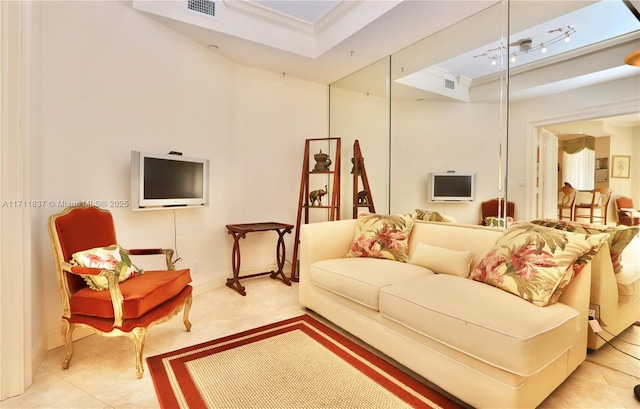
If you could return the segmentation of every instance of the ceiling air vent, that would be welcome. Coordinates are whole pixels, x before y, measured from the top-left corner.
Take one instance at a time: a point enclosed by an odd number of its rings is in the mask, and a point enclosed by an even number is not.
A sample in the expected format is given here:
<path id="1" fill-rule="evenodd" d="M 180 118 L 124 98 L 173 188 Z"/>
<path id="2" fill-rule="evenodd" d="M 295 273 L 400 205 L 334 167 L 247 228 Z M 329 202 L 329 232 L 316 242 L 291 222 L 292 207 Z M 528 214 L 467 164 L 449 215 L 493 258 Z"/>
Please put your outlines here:
<path id="1" fill-rule="evenodd" d="M 195 13 L 206 16 L 216 18 L 216 12 L 215 1 L 211 0 L 187 0 L 187 9 Z"/>
<path id="2" fill-rule="evenodd" d="M 445 78 L 444 81 L 444 88 L 447 89 L 451 90 L 455 90 L 455 81 L 450 79 Z"/>

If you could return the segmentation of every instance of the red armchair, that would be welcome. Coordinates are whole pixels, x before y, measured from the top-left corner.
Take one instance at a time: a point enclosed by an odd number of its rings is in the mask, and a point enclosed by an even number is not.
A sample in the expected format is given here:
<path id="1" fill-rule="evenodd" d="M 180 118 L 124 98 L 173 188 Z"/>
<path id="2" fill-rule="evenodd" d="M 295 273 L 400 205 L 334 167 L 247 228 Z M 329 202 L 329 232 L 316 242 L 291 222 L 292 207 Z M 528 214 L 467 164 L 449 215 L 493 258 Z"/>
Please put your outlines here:
<path id="1" fill-rule="evenodd" d="M 482 219 L 480 224 L 486 225 L 485 219 L 488 217 L 498 217 L 498 206 L 500 202 L 501 207 L 501 211 L 504 212 L 504 199 L 500 199 L 500 201 L 496 198 L 481 203 L 481 215 Z M 509 217 L 513 220 L 515 216 L 515 203 L 513 202 L 507 201 L 507 217 Z"/>
<path id="2" fill-rule="evenodd" d="M 76 327 L 85 327 L 102 336 L 127 336 L 133 341 L 135 352 L 136 376 L 141 379 L 144 371 L 142 355 L 147 331 L 150 326 L 169 320 L 184 309 L 184 324 L 188 332 L 191 327 L 188 317 L 192 302 L 190 269 L 176 270 L 171 261 L 173 250 L 165 249 L 126 250 L 114 246 L 117 242 L 111 212 L 95 207 L 71 207 L 49 218 L 48 227 L 56 265 L 57 280 L 63 308 L 61 331 L 67 354 L 62 364 L 63 369 L 68 369 L 73 353 L 72 333 Z M 152 255 L 162 255 L 166 258 L 167 270 L 140 272 L 129 265 L 129 255 Z M 98 249 L 109 252 L 112 261 L 114 254 L 122 260 L 113 261 L 113 268 L 75 265 L 71 262 L 78 253 L 93 256 Z M 99 279 L 106 289 L 99 291 L 91 288 Z M 131 272 L 131 277 L 122 282 L 124 269 Z"/>

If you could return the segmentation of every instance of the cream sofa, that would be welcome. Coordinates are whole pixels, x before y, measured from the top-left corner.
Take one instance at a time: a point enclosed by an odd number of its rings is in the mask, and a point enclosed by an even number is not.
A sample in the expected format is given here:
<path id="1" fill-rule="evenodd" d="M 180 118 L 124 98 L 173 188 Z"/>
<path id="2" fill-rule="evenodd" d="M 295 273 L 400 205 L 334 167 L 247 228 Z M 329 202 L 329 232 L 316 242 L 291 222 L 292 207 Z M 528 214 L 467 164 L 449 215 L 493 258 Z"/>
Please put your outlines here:
<path id="1" fill-rule="evenodd" d="M 591 262 L 566 288 L 558 303 L 543 307 L 536 306 L 514 295 L 489 285 L 449 274 L 435 274 L 431 270 L 411 263 L 369 258 L 343 258 L 354 238 L 356 219 L 302 225 L 300 236 L 300 303 L 472 406 L 496 408 L 536 407 L 568 377 L 586 357 Z M 474 268 L 502 234 L 501 230 L 488 227 L 443 223 L 415 222 L 409 238 L 409 257 L 414 254 L 419 242 L 452 250 L 473 252 L 470 269 Z M 599 262 L 608 252 L 606 243 L 593 258 L 593 262 Z"/>

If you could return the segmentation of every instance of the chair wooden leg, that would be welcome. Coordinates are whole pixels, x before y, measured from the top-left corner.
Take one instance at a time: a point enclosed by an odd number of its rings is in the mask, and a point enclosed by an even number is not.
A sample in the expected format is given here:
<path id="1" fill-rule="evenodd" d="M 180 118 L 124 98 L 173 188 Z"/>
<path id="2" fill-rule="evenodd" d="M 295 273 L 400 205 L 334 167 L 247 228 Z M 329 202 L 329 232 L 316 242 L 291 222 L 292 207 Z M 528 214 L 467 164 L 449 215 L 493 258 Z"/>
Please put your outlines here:
<path id="1" fill-rule="evenodd" d="M 64 370 L 68 369 L 70 361 L 72 357 L 74 351 L 73 347 L 72 334 L 75 327 L 72 323 L 71 325 L 66 319 L 62 319 L 61 332 L 62 337 L 66 348 L 67 354 L 61 365 Z"/>
<path id="2" fill-rule="evenodd" d="M 143 360 L 142 356 L 144 347 L 147 330 L 147 328 L 143 327 L 138 327 L 129 333 L 129 336 L 132 341 L 134 345 L 135 354 L 136 372 L 137 378 L 142 378 L 144 371 Z"/>
<path id="3" fill-rule="evenodd" d="M 187 298 L 185 299 L 183 307 L 184 308 L 183 315 L 183 321 L 187 332 L 191 332 L 190 331 L 192 325 L 189 320 L 189 315 L 192 304 L 192 294 L 189 294 Z"/>

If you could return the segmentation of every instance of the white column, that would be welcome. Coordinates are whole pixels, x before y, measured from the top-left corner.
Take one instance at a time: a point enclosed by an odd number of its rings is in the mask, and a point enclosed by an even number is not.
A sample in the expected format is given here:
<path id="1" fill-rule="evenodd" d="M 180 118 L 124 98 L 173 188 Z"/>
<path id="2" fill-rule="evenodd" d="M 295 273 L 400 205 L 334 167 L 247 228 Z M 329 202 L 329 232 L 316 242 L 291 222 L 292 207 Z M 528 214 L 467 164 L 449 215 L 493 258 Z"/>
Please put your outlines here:
<path id="1" fill-rule="evenodd" d="M 28 51 L 30 47 L 28 30 L 31 14 L 31 2 L 13 1 L 1 1 L 0 7 L 0 201 L 3 205 L 0 209 L 0 399 L 21 394 L 32 381 L 31 355 L 31 308 L 30 285 L 31 281 L 30 240 L 30 209 L 26 207 L 11 207 L 7 201 L 29 200 L 29 124 L 28 120 L 30 63 Z"/>

